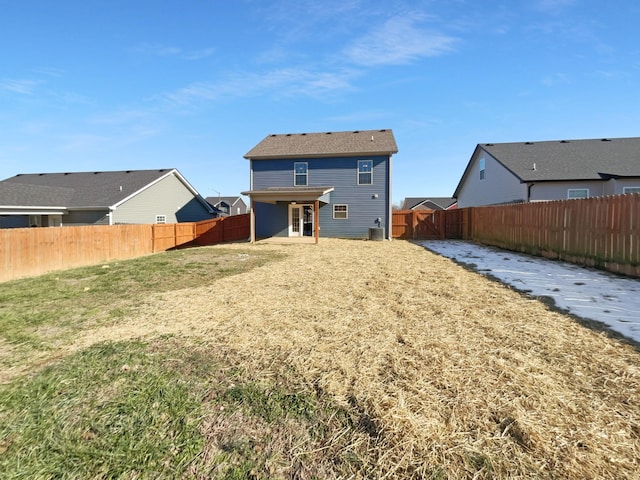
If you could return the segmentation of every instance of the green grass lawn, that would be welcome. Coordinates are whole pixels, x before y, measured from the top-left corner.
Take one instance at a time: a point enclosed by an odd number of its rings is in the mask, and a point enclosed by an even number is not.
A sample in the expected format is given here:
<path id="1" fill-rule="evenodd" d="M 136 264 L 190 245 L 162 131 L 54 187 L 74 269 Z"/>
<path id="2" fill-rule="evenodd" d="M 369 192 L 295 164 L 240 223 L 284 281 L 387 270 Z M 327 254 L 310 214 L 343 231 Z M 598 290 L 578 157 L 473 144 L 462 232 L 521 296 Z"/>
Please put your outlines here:
<path id="1" fill-rule="evenodd" d="M 146 341 L 103 342 L 69 355 L 55 355 L 58 349 L 85 328 L 127 321 L 156 293 L 208 284 L 283 258 L 274 252 L 201 248 L 168 252 L 134 260 L 61 272 L 0 284 L 0 356 L 3 368 L 23 369 L 0 387 L 0 479 L 69 478 L 277 478 L 294 471 L 298 478 L 325 478 L 361 469 L 357 445 L 349 446 L 362 423 L 359 413 L 334 405 L 319 391 L 298 383 L 295 371 L 283 371 L 281 376 L 258 379 L 243 369 L 241 359 L 227 346 L 213 346 L 201 339 L 166 336 Z M 45 357 L 47 362 L 33 364 L 33 357 Z"/>

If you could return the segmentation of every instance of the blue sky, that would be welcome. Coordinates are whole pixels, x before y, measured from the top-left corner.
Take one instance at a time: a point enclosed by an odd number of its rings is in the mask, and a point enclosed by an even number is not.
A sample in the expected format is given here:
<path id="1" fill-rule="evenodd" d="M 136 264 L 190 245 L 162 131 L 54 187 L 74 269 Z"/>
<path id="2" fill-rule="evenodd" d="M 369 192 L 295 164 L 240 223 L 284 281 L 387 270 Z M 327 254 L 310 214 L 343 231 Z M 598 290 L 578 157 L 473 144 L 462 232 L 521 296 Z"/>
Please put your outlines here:
<path id="1" fill-rule="evenodd" d="M 634 0 L 507 0 L 322 0 L 208 0 L 62 0 L 56 1 L 0 0 L 0 179 L 23 173 L 141 169 L 176 167 L 203 196 L 234 195 L 249 188 L 249 164 L 242 156 L 268 134 L 393 128 L 399 148 L 393 164 L 393 199 L 396 203 L 408 196 L 451 196 L 477 143 L 640 136 L 640 3 Z"/>

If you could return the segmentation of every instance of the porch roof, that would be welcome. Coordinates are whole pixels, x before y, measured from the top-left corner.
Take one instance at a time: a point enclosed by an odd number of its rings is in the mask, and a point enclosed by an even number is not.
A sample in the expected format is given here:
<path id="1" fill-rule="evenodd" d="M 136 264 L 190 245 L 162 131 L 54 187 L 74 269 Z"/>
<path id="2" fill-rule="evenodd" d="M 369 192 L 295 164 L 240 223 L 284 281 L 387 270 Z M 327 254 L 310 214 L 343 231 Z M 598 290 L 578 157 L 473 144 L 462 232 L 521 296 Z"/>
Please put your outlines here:
<path id="1" fill-rule="evenodd" d="M 301 202 L 318 200 L 323 201 L 321 197 L 333 191 L 334 186 L 306 186 L 304 187 L 270 187 L 265 189 L 245 191 L 241 193 L 250 197 L 253 201 L 265 203 L 270 203 L 274 204 L 278 202 Z"/>

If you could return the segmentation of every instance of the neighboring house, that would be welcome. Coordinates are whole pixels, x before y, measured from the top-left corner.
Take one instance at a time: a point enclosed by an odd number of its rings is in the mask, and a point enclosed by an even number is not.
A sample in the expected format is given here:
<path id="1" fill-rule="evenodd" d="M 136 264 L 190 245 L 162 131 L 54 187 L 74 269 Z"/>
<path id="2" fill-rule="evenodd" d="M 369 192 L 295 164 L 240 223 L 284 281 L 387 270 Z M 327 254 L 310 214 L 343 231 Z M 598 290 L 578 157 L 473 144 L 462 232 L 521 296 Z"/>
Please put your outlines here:
<path id="1" fill-rule="evenodd" d="M 247 213 L 247 206 L 244 200 L 239 196 L 234 197 L 232 196 L 220 196 L 216 197 L 207 197 L 206 201 L 213 206 L 223 215 L 238 215 Z"/>
<path id="2" fill-rule="evenodd" d="M 448 210 L 457 208 L 457 201 L 455 198 L 445 197 L 406 197 L 401 210 L 428 210 L 432 211 L 437 210 Z"/>
<path id="3" fill-rule="evenodd" d="M 482 144 L 477 145 L 454 193 L 460 208 L 484 205 L 565 199 L 633 193 L 640 193 L 640 138 L 599 139 L 549 141 L 537 142 Z"/>
<path id="4" fill-rule="evenodd" d="M 176 169 L 161 169 L 157 170 L 141 170 L 59 173 L 20 174 L 0 182 L 0 227 L 56 226 L 65 225 L 92 225 L 173 223 L 196 221 L 215 217 L 214 210 Z"/>
<path id="5" fill-rule="evenodd" d="M 250 159 L 250 191 L 241 193 L 251 198 L 252 226 L 252 239 L 274 237 L 315 237 L 317 243 L 319 237 L 368 238 L 374 227 L 377 239 L 383 231 L 384 237 L 390 239 L 392 231 L 391 198 L 391 157 L 398 151 L 393 132 L 389 129 L 337 132 L 269 135 L 243 157 Z"/>

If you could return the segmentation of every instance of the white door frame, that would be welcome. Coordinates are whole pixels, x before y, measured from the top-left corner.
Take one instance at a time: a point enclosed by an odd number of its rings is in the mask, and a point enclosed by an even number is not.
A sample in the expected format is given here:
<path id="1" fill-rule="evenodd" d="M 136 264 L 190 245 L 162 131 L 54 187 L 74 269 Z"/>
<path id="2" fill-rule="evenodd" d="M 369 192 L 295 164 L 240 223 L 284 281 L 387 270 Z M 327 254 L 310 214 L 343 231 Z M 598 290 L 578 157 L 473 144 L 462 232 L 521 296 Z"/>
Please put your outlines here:
<path id="1" fill-rule="evenodd" d="M 288 206 L 288 237 L 302 237 L 304 234 L 304 207 L 308 207 L 311 208 L 312 216 L 312 226 L 311 231 L 314 232 L 315 218 L 313 214 L 313 204 L 306 204 L 290 203 Z"/>

